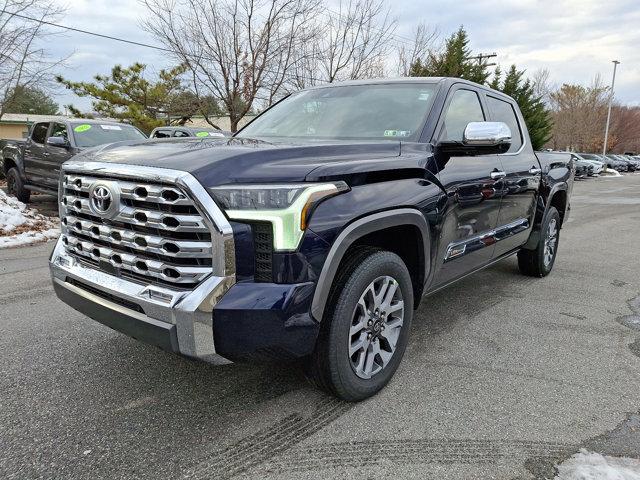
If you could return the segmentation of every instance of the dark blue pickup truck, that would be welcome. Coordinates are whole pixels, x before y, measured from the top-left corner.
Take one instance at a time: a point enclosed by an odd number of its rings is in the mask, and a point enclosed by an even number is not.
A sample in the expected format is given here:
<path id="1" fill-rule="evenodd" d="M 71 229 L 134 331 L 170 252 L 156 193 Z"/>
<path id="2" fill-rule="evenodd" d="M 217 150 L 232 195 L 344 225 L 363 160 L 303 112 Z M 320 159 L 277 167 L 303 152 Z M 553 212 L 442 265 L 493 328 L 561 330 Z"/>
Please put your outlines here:
<path id="1" fill-rule="evenodd" d="M 403 358 L 414 311 L 425 296 L 514 253 L 524 275 L 544 277 L 551 271 L 556 258 L 560 229 L 567 218 L 575 168 L 568 154 L 535 154 L 518 105 L 505 95 L 474 83 L 448 78 L 413 78 L 401 80 L 360 81 L 329 85 L 298 92 L 277 103 L 230 139 L 185 139 L 122 143 L 77 155 L 63 166 L 59 186 L 62 233 L 50 259 L 53 282 L 59 299 L 107 326 L 167 350 L 212 362 L 273 358 L 298 359 L 317 385 L 346 400 L 357 401 L 373 395 L 389 381 Z"/>

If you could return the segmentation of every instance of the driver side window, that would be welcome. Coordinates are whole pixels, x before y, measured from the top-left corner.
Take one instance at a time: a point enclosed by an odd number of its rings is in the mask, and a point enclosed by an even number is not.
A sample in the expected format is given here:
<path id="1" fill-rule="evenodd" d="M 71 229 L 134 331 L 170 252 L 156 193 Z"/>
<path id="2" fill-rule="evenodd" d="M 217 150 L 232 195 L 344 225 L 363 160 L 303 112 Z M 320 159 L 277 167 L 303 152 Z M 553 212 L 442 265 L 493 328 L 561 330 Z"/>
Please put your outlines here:
<path id="1" fill-rule="evenodd" d="M 454 92 L 449 105 L 445 114 L 444 122 L 440 137 L 440 141 L 455 141 L 459 142 L 463 141 L 464 130 L 469 122 L 480 122 L 485 120 L 484 115 L 479 98 L 477 93 L 472 90 L 461 89 Z"/>
<path id="2" fill-rule="evenodd" d="M 67 141 L 68 141 L 67 130 L 65 125 L 58 123 L 54 123 L 51 130 L 50 137 L 60 137 Z"/>

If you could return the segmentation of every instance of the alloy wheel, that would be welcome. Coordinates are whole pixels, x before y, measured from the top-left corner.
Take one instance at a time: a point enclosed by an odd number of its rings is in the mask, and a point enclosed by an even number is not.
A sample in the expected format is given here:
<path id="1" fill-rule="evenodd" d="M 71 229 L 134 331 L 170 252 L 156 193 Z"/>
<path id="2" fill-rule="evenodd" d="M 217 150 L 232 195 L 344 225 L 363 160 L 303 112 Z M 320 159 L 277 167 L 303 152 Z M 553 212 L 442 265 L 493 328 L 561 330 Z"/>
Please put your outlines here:
<path id="1" fill-rule="evenodd" d="M 381 276 L 372 281 L 363 292 L 354 310 L 349 336 L 349 354 L 351 366 L 358 377 L 368 379 L 381 372 L 390 362 L 394 354 L 404 321 L 404 303 L 401 289 L 397 281 L 389 276 Z"/>
<path id="2" fill-rule="evenodd" d="M 544 257 L 543 259 L 545 267 L 549 268 L 553 261 L 555 255 L 557 244 L 558 232 L 557 225 L 557 221 L 555 218 L 550 221 L 548 226 L 544 244 Z"/>

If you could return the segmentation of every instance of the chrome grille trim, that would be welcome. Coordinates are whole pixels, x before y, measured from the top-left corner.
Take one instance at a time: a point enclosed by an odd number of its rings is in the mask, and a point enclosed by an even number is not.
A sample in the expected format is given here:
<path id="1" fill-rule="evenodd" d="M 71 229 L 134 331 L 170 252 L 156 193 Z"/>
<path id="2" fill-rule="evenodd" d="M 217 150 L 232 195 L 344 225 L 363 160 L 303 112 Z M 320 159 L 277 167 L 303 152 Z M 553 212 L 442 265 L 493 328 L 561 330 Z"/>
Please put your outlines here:
<path id="1" fill-rule="evenodd" d="M 235 260 L 232 230 L 227 220 L 204 188 L 188 173 L 159 168 L 72 161 L 64 164 L 60 184 L 60 215 L 63 220 L 62 231 L 66 251 L 95 269 L 109 263 L 111 270 L 141 283 L 146 279 L 150 285 L 174 286 L 178 289 L 193 288 L 211 275 L 226 277 L 235 274 Z M 120 191 L 120 209 L 113 219 L 99 217 L 89 206 L 89 191 L 95 181 L 115 181 Z"/>
<path id="2" fill-rule="evenodd" d="M 112 220 L 117 222 L 133 224 L 134 225 L 179 232 L 196 232 L 209 233 L 203 218 L 199 215 L 193 215 L 175 214 L 168 212 L 162 212 L 141 208 L 123 206 L 119 214 Z M 74 195 L 64 195 L 63 198 L 62 208 L 67 212 L 73 212 L 93 216 L 96 220 L 100 221 L 89 207 L 89 200 L 86 198 L 78 197 Z M 179 226 L 173 227 L 164 223 L 168 219 L 173 219 L 178 222 Z M 147 219 L 144 221 L 138 220 L 135 216 L 141 213 Z"/>
<path id="3" fill-rule="evenodd" d="M 96 223 L 71 215 L 67 215 L 63 221 L 67 222 L 62 224 L 62 233 L 65 234 L 69 232 L 86 235 L 96 239 L 137 250 L 148 251 L 160 255 L 171 257 L 192 257 L 194 254 L 210 256 L 212 254 L 211 241 L 194 241 L 174 239 L 155 235 L 146 235 L 141 233 Z M 143 238 L 147 245 L 145 248 L 135 242 L 135 239 Z M 164 247 L 168 245 L 175 245 L 179 251 L 174 252 Z M 75 226 L 78 222 L 81 226 L 80 230 Z M 94 233 L 93 228 L 97 228 L 98 234 Z"/>

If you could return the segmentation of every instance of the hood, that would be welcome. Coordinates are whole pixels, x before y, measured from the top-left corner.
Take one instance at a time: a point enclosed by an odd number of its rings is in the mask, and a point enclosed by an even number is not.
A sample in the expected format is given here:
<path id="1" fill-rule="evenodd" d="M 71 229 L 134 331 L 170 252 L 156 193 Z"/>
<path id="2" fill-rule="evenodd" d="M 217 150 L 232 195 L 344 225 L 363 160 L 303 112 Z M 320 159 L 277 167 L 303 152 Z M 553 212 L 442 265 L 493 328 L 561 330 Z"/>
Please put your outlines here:
<path id="1" fill-rule="evenodd" d="M 314 170 L 331 171 L 339 175 L 340 171 L 348 172 L 354 170 L 354 163 L 363 167 L 383 160 L 398 157 L 400 153 L 400 142 L 386 141 L 363 143 L 333 143 L 282 144 L 242 138 L 219 139 L 215 138 L 187 138 L 133 142 L 119 142 L 86 150 L 75 156 L 74 160 L 89 161 L 157 167 L 191 172 L 205 187 L 232 183 L 281 182 L 309 181 Z"/>

